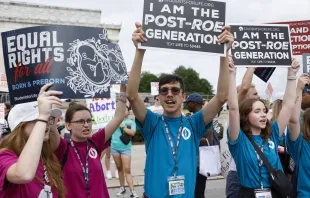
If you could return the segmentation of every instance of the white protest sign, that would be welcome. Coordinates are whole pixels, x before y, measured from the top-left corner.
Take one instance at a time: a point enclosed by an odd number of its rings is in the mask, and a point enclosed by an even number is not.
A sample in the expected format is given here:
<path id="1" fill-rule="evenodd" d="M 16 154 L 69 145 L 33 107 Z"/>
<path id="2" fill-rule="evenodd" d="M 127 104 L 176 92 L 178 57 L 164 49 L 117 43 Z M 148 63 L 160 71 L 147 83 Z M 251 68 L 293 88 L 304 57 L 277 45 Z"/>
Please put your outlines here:
<path id="1" fill-rule="evenodd" d="M 223 138 L 220 140 L 221 156 L 221 172 L 222 176 L 226 178 L 227 174 L 228 174 L 229 170 L 231 155 L 230 151 L 229 150 L 228 146 L 227 131 L 228 123 L 229 122 L 225 123 L 223 134 Z"/>
<path id="2" fill-rule="evenodd" d="M 158 95 L 159 91 L 158 93 L 159 87 L 159 82 L 151 82 L 151 95 L 155 95 L 153 96 Z"/>
<path id="3" fill-rule="evenodd" d="M 4 124 L 5 122 L 5 104 L 4 103 L 0 103 L 0 124 Z"/>
<path id="4" fill-rule="evenodd" d="M 8 87 L 6 75 L 5 73 L 0 73 L 0 92 L 8 92 Z"/>
<path id="5" fill-rule="evenodd" d="M 116 101 L 115 94 L 112 94 L 112 88 L 111 90 L 111 98 L 98 98 L 88 99 L 86 100 L 87 104 L 87 107 L 91 110 L 92 114 L 93 122 L 93 129 L 99 129 L 103 128 L 107 125 L 109 121 L 111 121 L 114 117 L 116 106 Z"/>

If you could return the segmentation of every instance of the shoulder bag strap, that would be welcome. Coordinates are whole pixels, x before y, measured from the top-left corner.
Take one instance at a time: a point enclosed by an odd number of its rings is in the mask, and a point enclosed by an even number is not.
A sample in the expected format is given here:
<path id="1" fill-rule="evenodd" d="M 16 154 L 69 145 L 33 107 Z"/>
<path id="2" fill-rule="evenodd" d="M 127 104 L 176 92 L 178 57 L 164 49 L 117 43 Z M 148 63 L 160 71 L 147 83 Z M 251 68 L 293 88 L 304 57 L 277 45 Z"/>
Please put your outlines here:
<path id="1" fill-rule="evenodd" d="M 274 169 L 271 165 L 268 160 L 265 156 L 264 154 L 260 149 L 256 143 L 251 139 L 250 140 L 250 141 L 258 155 L 259 155 L 261 160 L 262 160 L 266 167 L 269 173 L 272 174 Z"/>

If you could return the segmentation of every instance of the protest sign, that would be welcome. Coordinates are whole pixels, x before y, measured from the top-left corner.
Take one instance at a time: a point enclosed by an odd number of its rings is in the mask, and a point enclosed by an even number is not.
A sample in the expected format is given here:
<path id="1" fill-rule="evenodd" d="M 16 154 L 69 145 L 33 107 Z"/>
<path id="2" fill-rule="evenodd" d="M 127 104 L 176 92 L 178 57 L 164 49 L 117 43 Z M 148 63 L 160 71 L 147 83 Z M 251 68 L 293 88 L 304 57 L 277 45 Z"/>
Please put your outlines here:
<path id="1" fill-rule="evenodd" d="M 308 73 L 310 76 L 310 53 L 306 53 L 308 54 L 304 54 L 302 55 L 303 63 L 303 73 Z M 306 85 L 304 89 L 304 93 L 306 93 L 310 94 L 310 85 Z"/>
<path id="2" fill-rule="evenodd" d="M 151 82 L 151 95 L 155 95 L 153 96 L 158 95 L 159 91 L 158 93 L 159 89 L 159 82 Z"/>
<path id="3" fill-rule="evenodd" d="M 260 68 L 256 68 L 254 72 L 255 75 L 266 83 L 270 78 L 271 76 L 274 72 L 276 68 L 274 67 L 258 67 Z"/>
<path id="4" fill-rule="evenodd" d="M 0 103 L 0 124 L 4 124 L 5 120 L 5 104 L 4 103 Z"/>
<path id="5" fill-rule="evenodd" d="M 305 20 L 307 21 L 301 21 L 281 22 L 277 22 L 274 24 L 288 24 L 290 28 L 291 36 L 291 40 L 293 55 L 301 55 L 305 53 L 310 53 L 310 20 Z"/>
<path id="6" fill-rule="evenodd" d="M 5 73 L 0 73 L 0 92 L 8 92 L 7 78 L 6 77 Z"/>
<path id="7" fill-rule="evenodd" d="M 220 141 L 221 158 L 221 175 L 226 178 L 227 175 L 229 171 L 230 162 L 231 158 L 231 154 L 228 147 L 227 131 L 228 125 L 228 121 L 227 121 L 224 126 L 223 137 Z"/>
<path id="8" fill-rule="evenodd" d="M 91 111 L 92 112 L 93 124 L 93 129 L 97 129 L 103 128 L 107 125 L 109 121 L 111 121 L 114 117 L 116 106 L 116 101 L 115 97 L 113 98 L 98 98 L 88 99 L 86 100 L 87 106 Z"/>
<path id="9" fill-rule="evenodd" d="M 189 1 L 169 0 L 144 0 L 143 24 L 143 28 L 147 42 L 139 44 L 139 48 L 145 49 L 150 48 L 156 48 L 180 50 L 211 53 L 222 56 L 226 54 L 226 45 L 217 43 L 217 37 L 222 33 L 222 29 L 225 25 L 226 11 L 226 2 L 193 0 Z"/>
<path id="10" fill-rule="evenodd" d="M 231 30 L 234 35 L 235 39 L 231 50 L 235 66 L 244 66 L 255 67 L 259 66 L 264 67 L 276 67 L 283 66 L 290 67 L 291 63 L 292 55 L 290 43 L 290 33 L 288 25 L 251 25 L 235 24 L 231 24 Z"/>
<path id="11" fill-rule="evenodd" d="M 55 83 L 51 89 L 56 90 L 63 91 L 61 98 L 75 98 L 77 99 L 99 97 L 110 97 L 109 88 L 111 84 L 126 84 L 128 79 L 127 70 L 119 46 L 108 42 L 107 30 L 102 28 L 98 28 L 75 26 L 39 26 L 20 29 L 2 33 L 2 38 L 5 66 L 11 103 L 15 104 L 28 102 L 36 100 L 40 88 L 45 84 L 50 82 Z"/>

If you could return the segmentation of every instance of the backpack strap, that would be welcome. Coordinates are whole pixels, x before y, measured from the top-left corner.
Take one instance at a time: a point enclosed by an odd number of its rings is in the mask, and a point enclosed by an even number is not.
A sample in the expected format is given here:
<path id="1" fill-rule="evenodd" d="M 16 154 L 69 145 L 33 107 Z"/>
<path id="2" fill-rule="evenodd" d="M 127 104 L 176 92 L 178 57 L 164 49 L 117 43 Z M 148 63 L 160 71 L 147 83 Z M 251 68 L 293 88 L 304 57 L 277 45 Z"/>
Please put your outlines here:
<path id="1" fill-rule="evenodd" d="M 160 118 L 161 117 L 158 117 L 157 122 L 154 128 L 153 127 L 153 131 L 152 131 L 150 139 L 146 148 L 146 154 L 148 151 L 148 149 L 151 141 L 156 128 L 159 122 Z"/>
<path id="2" fill-rule="evenodd" d="M 61 164 L 61 169 L 63 169 L 65 164 L 67 160 L 68 155 L 70 147 L 70 141 L 67 140 L 67 147 L 65 153 L 65 154 L 62 159 Z"/>
<path id="3" fill-rule="evenodd" d="M 61 169 L 63 169 L 66 163 L 68 157 L 70 146 L 70 141 L 67 141 L 67 147 L 65 153 L 65 154 L 62 159 L 61 164 Z M 95 144 L 91 139 L 86 140 L 91 143 L 89 144 L 93 144 L 92 145 L 96 150 L 99 155 L 99 151 L 98 148 Z"/>

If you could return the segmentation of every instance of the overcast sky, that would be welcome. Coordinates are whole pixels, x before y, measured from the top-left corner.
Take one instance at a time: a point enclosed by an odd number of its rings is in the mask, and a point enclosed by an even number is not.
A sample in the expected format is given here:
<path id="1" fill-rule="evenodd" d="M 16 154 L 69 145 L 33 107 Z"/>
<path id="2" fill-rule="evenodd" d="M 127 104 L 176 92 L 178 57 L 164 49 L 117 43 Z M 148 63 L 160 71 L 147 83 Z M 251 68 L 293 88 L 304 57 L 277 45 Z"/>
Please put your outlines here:
<path id="1" fill-rule="evenodd" d="M 135 28 L 134 23 L 142 21 L 143 5 L 143 0 L 24 0 L 24 2 L 45 4 L 58 6 L 82 8 L 93 9 L 102 9 L 102 22 L 109 23 L 122 24 L 121 32 L 119 37 L 119 41 L 128 70 L 130 70 L 133 59 L 135 50 L 131 40 L 131 35 Z M 227 23 L 256 23 L 290 21 L 301 20 L 310 20 L 310 0 L 226 0 L 227 4 Z M 169 52 L 149 50 L 146 53 L 143 65 L 143 70 L 158 74 L 163 72 L 168 73 L 172 71 L 180 65 L 191 67 L 197 71 L 201 77 L 208 79 L 216 90 L 219 68 L 219 57 L 205 55 L 187 54 L 180 52 Z M 274 95 L 278 92 L 283 92 L 285 87 L 287 68 L 277 68 L 270 81 L 274 89 Z M 255 77 L 253 83 L 256 84 L 259 94 L 264 98 L 267 84 Z M 242 78 L 245 72 L 245 68 L 239 68 L 237 75 L 237 84 L 241 83 Z"/>

